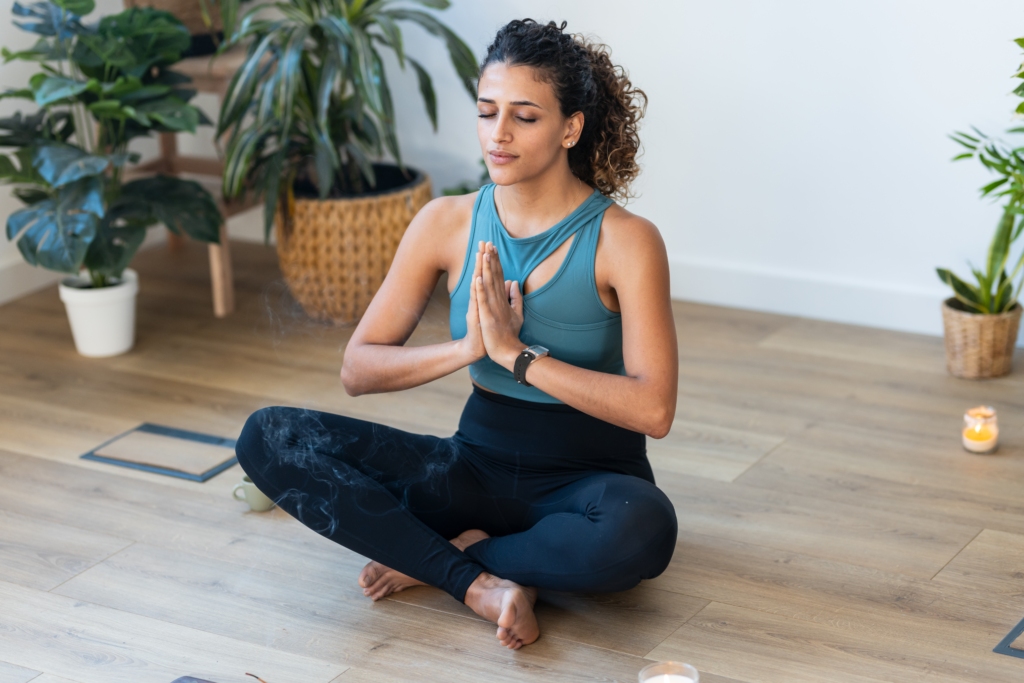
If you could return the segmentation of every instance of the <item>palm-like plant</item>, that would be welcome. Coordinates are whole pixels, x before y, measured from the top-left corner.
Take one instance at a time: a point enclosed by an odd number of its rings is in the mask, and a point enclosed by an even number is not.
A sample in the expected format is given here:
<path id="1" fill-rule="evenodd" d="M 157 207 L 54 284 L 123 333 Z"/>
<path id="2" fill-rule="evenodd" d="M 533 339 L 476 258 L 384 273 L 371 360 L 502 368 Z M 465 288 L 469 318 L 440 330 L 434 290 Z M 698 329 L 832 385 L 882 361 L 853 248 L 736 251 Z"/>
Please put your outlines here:
<path id="1" fill-rule="evenodd" d="M 419 87 L 431 124 L 437 129 L 437 103 L 431 77 L 420 63 L 405 53 L 399 21 L 414 22 L 445 41 L 453 64 L 468 93 L 475 99 L 476 59 L 465 43 L 429 12 L 396 5 L 396 0 L 294 0 L 260 4 L 238 19 L 240 0 L 219 0 L 227 38 L 221 50 L 247 42 L 247 57 L 231 82 L 220 113 L 217 136 L 228 133 L 223 185 L 225 196 L 236 197 L 251 191 L 264 195 L 265 225 L 268 239 L 280 198 L 290 196 L 297 181 L 308 181 L 316 187 L 320 198 L 356 193 L 377 185 L 372 160 L 387 151 L 404 170 L 396 133 L 393 101 L 378 46 L 392 49 L 402 69 L 409 63 L 417 75 Z M 446 9 L 449 0 L 412 0 L 430 8 Z M 261 18 L 267 9 L 279 15 L 274 18 Z"/>
<path id="2" fill-rule="evenodd" d="M 983 314 L 998 314 L 1010 311 L 1016 304 L 1024 283 L 1024 276 L 1014 290 L 1014 280 L 1024 269 L 1024 252 L 1018 259 L 1011 273 L 1007 274 L 1006 269 L 1013 262 L 1010 257 L 1011 248 L 1024 230 L 1024 220 L 1016 221 L 1024 212 L 1024 146 L 1012 146 L 996 138 L 991 138 L 972 126 L 975 136 L 959 131 L 949 137 L 967 150 L 954 157 L 953 161 L 970 158 L 975 158 L 990 171 L 1001 177 L 980 188 L 982 197 L 1003 198 L 1006 202 L 1003 213 L 989 247 L 984 271 L 969 264 L 978 285 L 973 285 L 963 280 L 947 269 L 937 268 L 938 277 L 952 289 L 956 298 L 967 312 Z M 1013 77 L 1024 80 L 1024 63 Z M 1024 83 L 1013 92 L 1024 98 Z M 1024 127 L 1010 128 L 1009 133 L 1024 133 Z M 1024 114 L 1024 101 L 1017 108 L 1017 114 Z M 1024 49 L 1024 37 L 1014 41 Z"/>

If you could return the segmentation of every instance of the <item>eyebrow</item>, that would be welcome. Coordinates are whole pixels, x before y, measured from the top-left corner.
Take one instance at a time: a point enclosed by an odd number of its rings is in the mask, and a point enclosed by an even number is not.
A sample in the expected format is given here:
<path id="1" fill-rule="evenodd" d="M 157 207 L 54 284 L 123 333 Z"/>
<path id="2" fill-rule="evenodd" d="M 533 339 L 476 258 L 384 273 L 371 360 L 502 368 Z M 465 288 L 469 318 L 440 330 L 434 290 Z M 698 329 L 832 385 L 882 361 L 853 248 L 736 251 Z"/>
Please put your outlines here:
<path id="1" fill-rule="evenodd" d="M 524 100 L 519 101 L 515 101 L 510 103 L 513 105 L 530 106 L 543 109 L 543 107 L 530 101 Z M 495 104 L 497 103 L 493 100 L 485 98 L 478 98 L 478 102 L 486 103 L 491 104 Z"/>

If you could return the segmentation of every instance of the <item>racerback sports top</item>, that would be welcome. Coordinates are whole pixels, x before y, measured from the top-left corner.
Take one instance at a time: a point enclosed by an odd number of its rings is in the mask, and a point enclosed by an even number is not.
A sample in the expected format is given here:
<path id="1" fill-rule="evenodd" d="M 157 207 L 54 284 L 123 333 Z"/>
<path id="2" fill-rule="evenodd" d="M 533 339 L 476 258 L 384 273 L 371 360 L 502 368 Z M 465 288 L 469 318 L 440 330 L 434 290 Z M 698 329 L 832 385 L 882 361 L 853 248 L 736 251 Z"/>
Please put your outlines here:
<path id="1" fill-rule="evenodd" d="M 511 238 L 501 222 L 494 204 L 494 183 L 480 188 L 473 210 L 469 239 L 460 279 L 451 294 L 450 329 L 452 340 L 465 337 L 471 282 L 478 241 L 491 241 L 497 249 L 505 279 L 523 283 L 532 271 L 571 236 L 575 235 L 559 269 L 547 283 L 523 297 L 524 321 L 519 337 L 524 346 L 538 344 L 548 349 L 551 357 L 582 368 L 612 374 L 626 375 L 622 353 L 621 314 L 609 310 L 600 299 L 595 281 L 594 265 L 599 234 L 605 210 L 614 202 L 596 190 L 566 218 L 538 235 L 522 238 Z M 518 383 L 510 371 L 485 357 L 470 365 L 470 376 L 481 386 L 507 396 L 543 403 L 564 403 L 534 386 L 527 387 Z"/>

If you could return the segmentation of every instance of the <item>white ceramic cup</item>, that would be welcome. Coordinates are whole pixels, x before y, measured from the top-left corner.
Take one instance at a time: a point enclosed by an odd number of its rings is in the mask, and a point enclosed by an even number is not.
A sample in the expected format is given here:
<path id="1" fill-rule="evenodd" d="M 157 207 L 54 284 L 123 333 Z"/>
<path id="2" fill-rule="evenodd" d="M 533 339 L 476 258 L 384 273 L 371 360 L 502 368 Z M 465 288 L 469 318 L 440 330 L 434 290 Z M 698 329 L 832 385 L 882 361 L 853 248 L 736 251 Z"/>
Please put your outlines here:
<path id="1" fill-rule="evenodd" d="M 247 502 L 251 510 L 260 512 L 269 510 L 274 506 L 274 502 L 257 488 L 250 478 L 247 474 L 243 479 L 242 483 L 237 484 L 233 489 L 232 494 L 233 498 L 240 501 Z M 239 497 L 239 491 L 242 491 L 242 497 Z"/>

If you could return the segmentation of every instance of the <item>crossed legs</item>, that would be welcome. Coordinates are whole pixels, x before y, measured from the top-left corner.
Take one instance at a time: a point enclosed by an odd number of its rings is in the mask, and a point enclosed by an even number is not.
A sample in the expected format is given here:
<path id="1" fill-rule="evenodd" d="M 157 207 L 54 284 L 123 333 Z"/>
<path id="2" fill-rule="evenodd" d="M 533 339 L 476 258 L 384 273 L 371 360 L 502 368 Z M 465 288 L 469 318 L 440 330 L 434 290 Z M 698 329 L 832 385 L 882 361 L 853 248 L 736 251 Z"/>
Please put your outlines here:
<path id="1" fill-rule="evenodd" d="M 529 480 L 500 481 L 452 439 L 411 433 L 355 418 L 299 409 L 274 407 L 257 411 L 248 420 L 235 449 L 242 467 L 258 487 L 286 511 L 313 530 L 373 560 L 360 574 L 359 583 L 374 600 L 418 583 L 437 586 L 498 625 L 497 639 L 514 650 L 537 639 L 539 632 L 533 612 L 537 587 L 584 592 L 623 591 L 663 572 L 671 557 L 676 535 L 676 517 L 670 501 L 651 482 L 635 477 L 598 471 L 572 474 L 564 484 L 553 484 L 550 477 L 540 477 L 532 488 Z"/>

